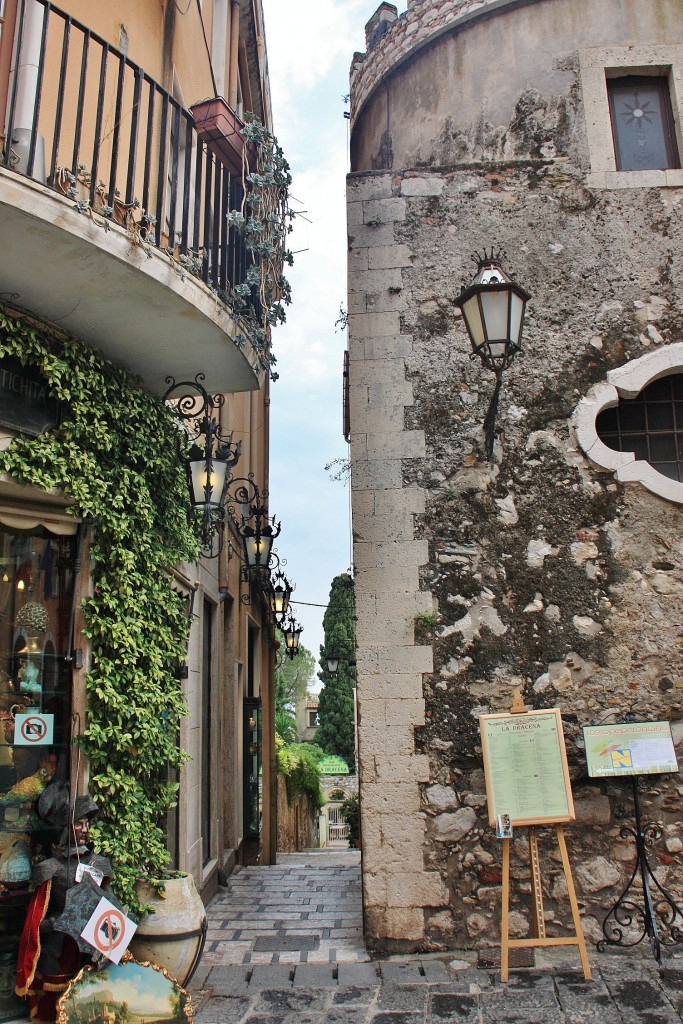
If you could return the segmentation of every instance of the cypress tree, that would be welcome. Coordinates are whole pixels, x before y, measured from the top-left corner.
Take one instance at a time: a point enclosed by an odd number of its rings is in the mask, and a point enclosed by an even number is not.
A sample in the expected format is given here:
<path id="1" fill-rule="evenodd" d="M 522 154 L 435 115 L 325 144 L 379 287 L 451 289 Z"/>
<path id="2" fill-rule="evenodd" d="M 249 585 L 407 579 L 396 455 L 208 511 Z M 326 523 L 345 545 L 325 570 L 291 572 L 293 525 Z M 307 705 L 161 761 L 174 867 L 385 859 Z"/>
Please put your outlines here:
<path id="1" fill-rule="evenodd" d="M 325 642 L 321 649 L 319 680 L 323 683 L 319 698 L 319 711 L 320 725 L 314 741 L 328 754 L 335 754 L 343 758 L 351 772 L 355 771 L 355 742 L 353 689 L 355 685 L 355 605 L 353 579 L 347 572 L 334 578 L 331 585 L 329 601 L 323 620 Z M 326 656 L 332 653 L 339 657 L 338 671 L 333 674 L 328 671 Z"/>

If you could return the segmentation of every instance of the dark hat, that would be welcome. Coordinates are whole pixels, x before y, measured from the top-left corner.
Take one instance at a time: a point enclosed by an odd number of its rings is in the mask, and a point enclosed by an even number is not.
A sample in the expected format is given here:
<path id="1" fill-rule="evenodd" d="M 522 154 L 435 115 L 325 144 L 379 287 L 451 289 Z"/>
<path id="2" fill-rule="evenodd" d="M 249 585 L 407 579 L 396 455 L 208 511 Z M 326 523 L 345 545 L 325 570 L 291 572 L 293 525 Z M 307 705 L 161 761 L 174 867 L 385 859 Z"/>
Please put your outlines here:
<path id="1" fill-rule="evenodd" d="M 90 793 L 76 798 L 74 805 L 73 820 L 89 819 L 96 815 L 99 811 L 99 809 L 90 795 Z"/>

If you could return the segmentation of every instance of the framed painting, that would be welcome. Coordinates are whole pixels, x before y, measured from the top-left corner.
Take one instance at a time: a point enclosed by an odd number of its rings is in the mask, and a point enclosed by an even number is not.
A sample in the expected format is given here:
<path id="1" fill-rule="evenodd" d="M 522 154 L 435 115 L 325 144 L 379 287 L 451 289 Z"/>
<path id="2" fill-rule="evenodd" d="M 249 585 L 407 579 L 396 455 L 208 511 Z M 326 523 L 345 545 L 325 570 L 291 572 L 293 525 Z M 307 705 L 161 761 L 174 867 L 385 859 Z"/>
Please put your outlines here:
<path id="1" fill-rule="evenodd" d="M 59 1001 L 57 1009 L 57 1024 L 128 1024 L 193 1024 L 190 995 L 163 968 L 151 963 L 141 963 L 127 954 L 119 964 L 110 964 L 101 969 L 91 966 L 85 967 L 73 980 Z"/>

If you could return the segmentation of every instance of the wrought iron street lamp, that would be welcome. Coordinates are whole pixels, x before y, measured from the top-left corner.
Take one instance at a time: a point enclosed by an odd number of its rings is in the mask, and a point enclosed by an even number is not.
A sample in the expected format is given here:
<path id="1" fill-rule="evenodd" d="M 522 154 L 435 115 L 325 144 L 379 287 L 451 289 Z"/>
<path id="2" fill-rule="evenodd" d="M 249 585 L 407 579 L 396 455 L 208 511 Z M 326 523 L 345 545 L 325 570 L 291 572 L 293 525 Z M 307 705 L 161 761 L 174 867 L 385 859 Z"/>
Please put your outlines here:
<path id="1" fill-rule="evenodd" d="M 243 542 L 246 566 L 251 575 L 265 575 L 269 569 L 273 544 L 281 531 L 281 523 L 276 521 L 275 516 L 269 517 L 267 505 L 260 503 L 264 495 L 257 495 L 255 503 L 249 506 L 247 514 L 242 516 L 242 523 L 239 531 Z"/>
<path id="2" fill-rule="evenodd" d="M 269 595 L 269 600 L 271 613 L 277 625 L 283 624 L 289 609 L 289 604 L 293 588 L 285 574 L 279 569 L 271 579 L 271 587 Z"/>
<path id="3" fill-rule="evenodd" d="M 339 667 L 340 657 L 338 653 L 332 651 L 330 652 L 326 652 L 325 656 L 328 670 L 331 675 L 336 675 Z"/>
<path id="4" fill-rule="evenodd" d="M 297 623 L 290 611 L 289 619 L 281 627 L 285 642 L 286 652 L 292 660 L 298 654 L 299 648 L 300 635 L 303 631 L 303 627 Z"/>
<path id="5" fill-rule="evenodd" d="M 185 468 L 197 534 L 202 545 L 202 556 L 208 558 L 217 557 L 222 549 L 225 511 L 225 497 L 233 469 L 240 457 L 241 442 L 233 442 L 233 434 L 222 430 L 218 414 L 226 396 L 209 394 L 203 385 L 204 375 L 199 373 L 194 380 L 177 382 L 171 376 L 165 379 L 169 386 L 162 400 L 170 405 L 174 414 L 184 427 L 189 441 L 189 447 L 182 446 L 179 439 L 179 459 Z"/>
<path id="6" fill-rule="evenodd" d="M 522 350 L 521 341 L 526 304 L 531 296 L 503 270 L 500 260 L 502 253 L 492 251 L 475 256 L 479 268 L 470 286 L 464 288 L 454 304 L 461 309 L 474 354 L 479 356 L 484 366 L 493 372 L 496 378 L 495 388 L 484 423 L 487 459 L 491 461 L 493 454 L 495 421 L 504 370 L 508 368 L 515 355 Z"/>

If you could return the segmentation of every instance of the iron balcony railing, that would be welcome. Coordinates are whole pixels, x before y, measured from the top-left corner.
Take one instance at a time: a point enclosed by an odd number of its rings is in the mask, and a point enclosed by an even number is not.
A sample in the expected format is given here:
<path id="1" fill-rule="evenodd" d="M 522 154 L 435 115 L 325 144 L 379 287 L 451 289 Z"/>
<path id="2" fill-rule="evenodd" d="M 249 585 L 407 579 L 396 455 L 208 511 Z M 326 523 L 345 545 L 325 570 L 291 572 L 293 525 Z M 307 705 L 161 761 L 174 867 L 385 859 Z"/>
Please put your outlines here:
<path id="1" fill-rule="evenodd" d="M 198 134 L 192 115 L 141 68 L 90 29 L 44 0 L 20 0 L 1 164 L 74 199 L 80 209 L 122 224 L 143 242 L 167 253 L 216 291 L 228 298 L 232 289 L 245 283 L 253 258 L 238 230 L 229 224 L 229 211 L 240 209 L 243 198 L 242 181 Z M 261 314 L 255 286 L 241 300 Z M 11 46 L 13 41 L 4 37 L 0 45 Z"/>

